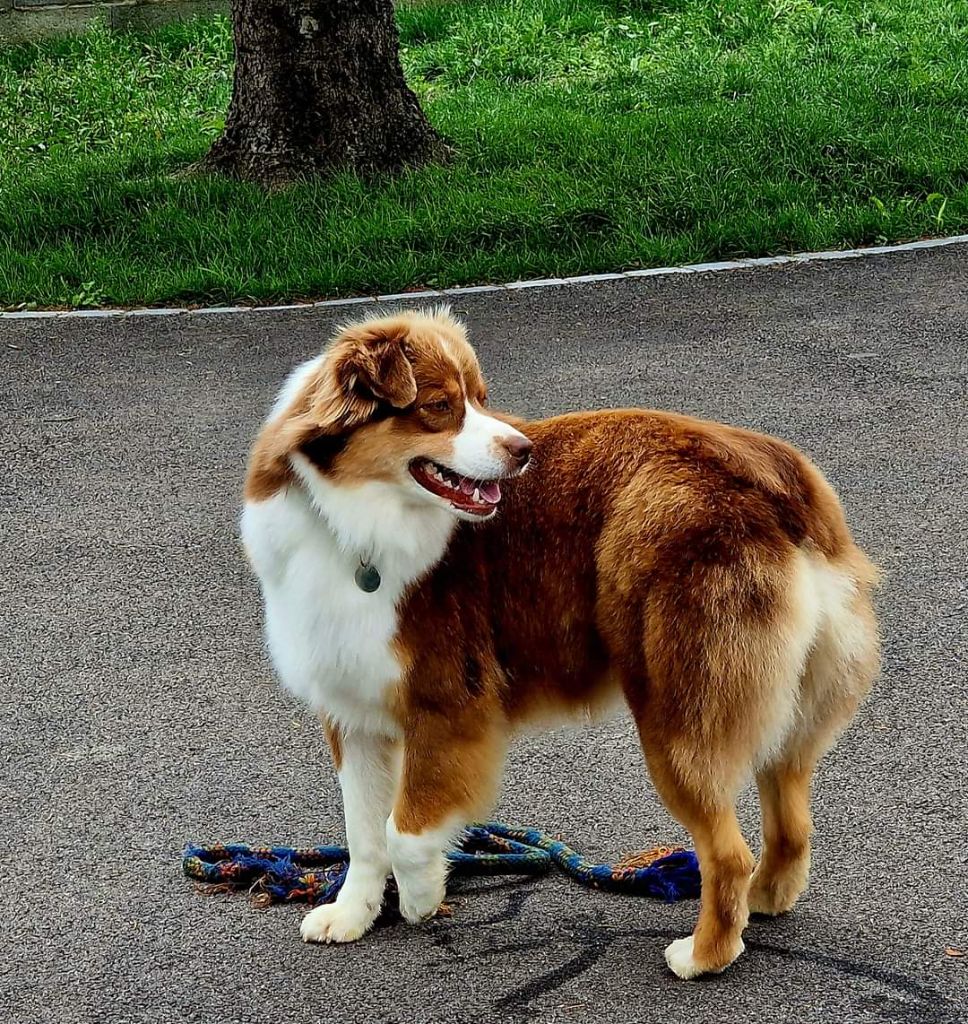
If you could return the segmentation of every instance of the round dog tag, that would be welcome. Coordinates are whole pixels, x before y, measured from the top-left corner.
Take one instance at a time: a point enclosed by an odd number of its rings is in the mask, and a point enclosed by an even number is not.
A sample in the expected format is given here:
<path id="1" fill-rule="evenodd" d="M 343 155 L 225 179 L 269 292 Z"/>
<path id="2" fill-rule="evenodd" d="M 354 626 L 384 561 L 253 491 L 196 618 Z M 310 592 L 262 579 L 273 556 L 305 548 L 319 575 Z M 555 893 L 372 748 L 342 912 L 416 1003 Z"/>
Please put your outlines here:
<path id="1" fill-rule="evenodd" d="M 375 566 L 371 564 L 361 562 L 355 572 L 355 581 L 357 585 L 363 592 L 370 593 L 374 592 L 381 586 L 381 577 L 379 572 Z"/>

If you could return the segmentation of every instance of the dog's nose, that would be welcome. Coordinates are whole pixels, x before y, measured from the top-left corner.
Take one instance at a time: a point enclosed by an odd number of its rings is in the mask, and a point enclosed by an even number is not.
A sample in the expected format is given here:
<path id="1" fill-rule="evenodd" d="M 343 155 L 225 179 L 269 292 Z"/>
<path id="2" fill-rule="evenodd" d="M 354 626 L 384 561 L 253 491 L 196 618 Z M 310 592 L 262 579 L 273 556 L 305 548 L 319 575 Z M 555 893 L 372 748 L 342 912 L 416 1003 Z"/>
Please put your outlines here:
<path id="1" fill-rule="evenodd" d="M 503 444 L 516 467 L 523 469 L 528 463 L 531 457 L 532 443 L 529 439 L 523 436 L 513 436 L 503 440 Z"/>

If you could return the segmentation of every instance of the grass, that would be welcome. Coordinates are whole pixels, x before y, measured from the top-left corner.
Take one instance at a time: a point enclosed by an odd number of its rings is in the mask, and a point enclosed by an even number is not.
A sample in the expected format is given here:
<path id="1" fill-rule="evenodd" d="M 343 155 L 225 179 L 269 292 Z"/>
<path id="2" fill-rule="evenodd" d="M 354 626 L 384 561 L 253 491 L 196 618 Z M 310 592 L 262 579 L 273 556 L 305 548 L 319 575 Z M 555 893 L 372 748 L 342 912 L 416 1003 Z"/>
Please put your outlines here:
<path id="1" fill-rule="evenodd" d="M 179 173 L 203 153 L 220 129 L 231 86 L 231 37 L 225 19 L 208 19 L 134 36 L 95 31 L 80 38 L 0 51 L 0 306 L 272 301 L 586 272 L 882 242 L 968 230 L 968 7 L 960 0 L 432 0 L 398 11 L 406 75 L 434 123 L 458 149 L 455 161 L 368 184 L 348 174 L 268 194 L 248 185 Z"/>

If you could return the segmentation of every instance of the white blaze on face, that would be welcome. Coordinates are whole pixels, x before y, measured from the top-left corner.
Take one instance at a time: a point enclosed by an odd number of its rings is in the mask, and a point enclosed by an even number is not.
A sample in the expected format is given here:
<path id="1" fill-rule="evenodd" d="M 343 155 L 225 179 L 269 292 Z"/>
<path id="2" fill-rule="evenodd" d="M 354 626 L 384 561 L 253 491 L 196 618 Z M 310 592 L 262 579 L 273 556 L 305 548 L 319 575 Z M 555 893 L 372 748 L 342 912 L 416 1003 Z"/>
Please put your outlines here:
<path id="1" fill-rule="evenodd" d="M 453 442 L 453 457 L 449 464 L 451 468 L 461 475 L 480 480 L 499 478 L 507 474 L 511 466 L 503 441 L 513 438 L 526 440 L 523 434 L 504 422 L 481 412 L 468 402 L 465 406 L 465 413 L 462 426 Z"/>

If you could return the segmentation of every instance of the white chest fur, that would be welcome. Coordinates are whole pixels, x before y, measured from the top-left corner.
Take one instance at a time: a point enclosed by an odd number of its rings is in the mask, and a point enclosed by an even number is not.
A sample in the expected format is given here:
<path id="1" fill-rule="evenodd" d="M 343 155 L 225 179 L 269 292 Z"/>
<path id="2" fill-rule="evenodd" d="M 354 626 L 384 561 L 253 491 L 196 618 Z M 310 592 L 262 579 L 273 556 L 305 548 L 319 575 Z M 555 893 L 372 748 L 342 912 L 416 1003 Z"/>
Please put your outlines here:
<path id="1" fill-rule="evenodd" d="M 280 681 L 292 693 L 349 730 L 395 734 L 397 725 L 387 711 L 387 698 L 400 679 L 401 667 L 392 645 L 398 630 L 398 604 L 406 587 L 441 558 L 454 524 L 451 517 L 416 510 L 376 482 L 352 488 L 334 488 L 310 470 L 301 473 L 307 488 L 294 486 L 265 501 L 246 503 L 241 519 L 242 539 L 263 591 L 267 644 Z M 362 592 L 354 580 L 363 553 L 381 573 L 381 586 L 373 593 Z"/>

